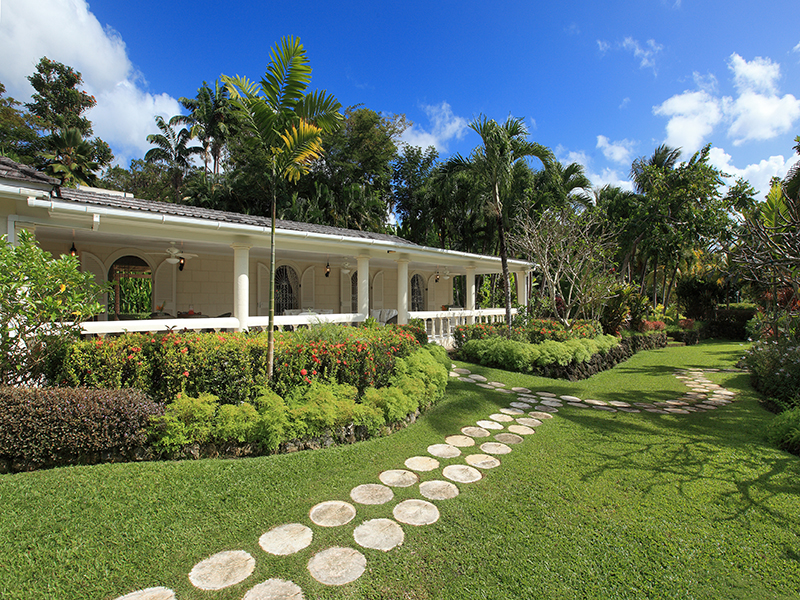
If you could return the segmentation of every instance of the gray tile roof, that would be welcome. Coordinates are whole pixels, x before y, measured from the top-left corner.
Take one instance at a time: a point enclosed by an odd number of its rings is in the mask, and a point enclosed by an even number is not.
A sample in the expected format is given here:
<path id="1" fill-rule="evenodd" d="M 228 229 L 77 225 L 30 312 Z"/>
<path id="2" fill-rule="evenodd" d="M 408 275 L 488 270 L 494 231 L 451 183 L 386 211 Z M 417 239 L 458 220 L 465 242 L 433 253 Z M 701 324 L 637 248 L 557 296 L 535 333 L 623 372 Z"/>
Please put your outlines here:
<path id="1" fill-rule="evenodd" d="M 0 178 L 14 180 L 22 182 L 29 182 L 50 185 L 58 185 L 60 180 L 48 176 L 27 165 L 22 164 L 5 157 L 0 156 Z"/>

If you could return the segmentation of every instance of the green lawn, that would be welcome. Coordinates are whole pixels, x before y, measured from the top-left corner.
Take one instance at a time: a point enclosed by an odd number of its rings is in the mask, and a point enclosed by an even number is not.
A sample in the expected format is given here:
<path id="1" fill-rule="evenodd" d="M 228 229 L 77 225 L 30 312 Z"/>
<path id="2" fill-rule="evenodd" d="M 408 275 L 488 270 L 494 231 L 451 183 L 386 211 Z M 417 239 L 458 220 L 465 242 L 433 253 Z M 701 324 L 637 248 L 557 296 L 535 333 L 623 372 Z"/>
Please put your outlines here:
<path id="1" fill-rule="evenodd" d="M 400 468 L 407 457 L 426 454 L 426 447 L 506 405 L 514 398 L 451 380 L 446 400 L 409 428 L 386 438 L 325 450 L 241 460 L 105 465 L 0 476 L 0 598 L 110 599 L 140 588 L 162 585 L 175 590 L 178 599 L 240 599 L 251 586 L 275 576 L 300 584 L 306 598 L 465 599 L 563 598 L 800 599 L 800 459 L 768 446 L 761 432 L 772 415 L 760 407 L 744 373 L 712 373 L 710 379 L 740 393 L 735 404 L 709 413 L 685 415 L 627 414 L 565 408 L 541 426 L 478 483 L 461 485 L 458 498 L 438 502 L 441 520 L 427 527 L 404 526 L 405 543 L 388 553 L 364 549 L 368 571 L 355 582 L 342 587 L 325 587 L 312 579 L 305 567 L 312 554 L 331 545 L 352 546 L 352 529 L 367 518 L 390 517 L 392 505 L 358 507 L 356 519 L 346 526 L 328 529 L 315 526 L 313 545 L 293 556 L 275 558 L 259 549 L 258 537 L 273 526 L 289 522 L 310 524 L 308 509 L 322 500 L 348 500 L 352 486 L 376 482 L 382 469 Z M 674 368 L 731 368 L 744 349 L 739 343 L 705 343 L 641 353 L 610 371 L 581 382 L 557 381 L 465 365 L 491 379 L 536 389 L 606 400 L 651 401 L 675 398 L 686 389 L 673 375 Z M 195 563 L 221 550 L 244 549 L 256 558 L 256 572 L 243 583 L 216 593 L 193 589 L 186 576 Z M 414 488 L 394 488 L 396 501 L 417 496 Z M 435 472 L 422 475 L 423 480 L 442 478 Z M 440 460 L 443 466 L 461 459 Z"/>

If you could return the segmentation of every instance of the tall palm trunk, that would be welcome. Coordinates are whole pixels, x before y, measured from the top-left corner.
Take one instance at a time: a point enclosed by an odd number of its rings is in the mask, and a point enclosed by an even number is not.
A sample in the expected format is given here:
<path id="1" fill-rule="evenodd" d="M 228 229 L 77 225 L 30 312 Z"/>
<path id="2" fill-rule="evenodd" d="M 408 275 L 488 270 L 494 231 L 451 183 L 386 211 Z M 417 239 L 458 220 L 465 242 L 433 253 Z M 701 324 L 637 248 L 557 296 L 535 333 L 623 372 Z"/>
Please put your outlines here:
<path id="1" fill-rule="evenodd" d="M 276 223 L 276 180 L 277 178 L 275 162 L 273 157 L 272 174 L 272 196 L 271 219 L 270 248 L 270 288 L 268 310 L 268 352 L 267 379 L 271 381 L 274 367 L 274 319 L 275 289 L 275 275 L 276 253 L 275 243 Z"/>

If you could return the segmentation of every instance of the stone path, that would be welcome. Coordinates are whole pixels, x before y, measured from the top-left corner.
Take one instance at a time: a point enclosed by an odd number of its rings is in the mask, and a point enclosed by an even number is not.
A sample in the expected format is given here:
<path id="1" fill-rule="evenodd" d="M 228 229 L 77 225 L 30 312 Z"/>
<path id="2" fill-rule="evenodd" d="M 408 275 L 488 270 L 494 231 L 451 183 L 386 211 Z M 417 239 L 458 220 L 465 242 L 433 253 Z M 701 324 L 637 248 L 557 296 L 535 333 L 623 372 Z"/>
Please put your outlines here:
<path id="1" fill-rule="evenodd" d="M 447 436 L 443 442 L 427 446 L 428 456 L 412 456 L 405 460 L 403 468 L 383 471 L 379 476 L 380 483 L 367 483 L 356 486 L 350 491 L 350 499 L 357 505 L 386 505 L 394 500 L 393 488 L 410 488 L 415 485 L 423 499 L 407 499 L 392 506 L 391 517 L 370 519 L 356 525 L 353 530 L 353 542 L 362 549 L 387 552 L 403 544 L 405 535 L 403 526 L 422 527 L 435 523 L 440 517 L 439 509 L 432 501 L 449 502 L 459 495 L 459 485 L 468 485 L 481 481 L 484 471 L 501 467 L 501 457 L 509 453 L 561 409 L 590 409 L 607 412 L 650 413 L 683 415 L 714 410 L 733 401 L 736 394 L 706 379 L 706 373 L 714 370 L 677 370 L 674 375 L 686 384 L 689 391 L 672 400 L 649 403 L 587 399 L 518 387 L 509 389 L 501 382 L 490 382 L 466 369 L 453 367 L 450 376 L 482 387 L 515 396 L 508 407 L 461 429 L 460 433 Z M 254 572 L 256 559 L 242 549 L 219 552 L 196 564 L 187 576 L 197 589 L 214 591 L 243 582 Z M 336 586 L 345 585 L 361 577 L 366 570 L 367 556 L 358 549 L 346 547 L 333 547 L 314 552 L 306 566 L 313 578 L 325 585 Z M 266 552 L 279 557 L 299 552 L 312 545 L 314 530 L 302 523 L 288 523 L 275 526 L 259 538 L 259 546 Z M 343 527 L 355 520 L 358 510 L 352 503 L 340 500 L 327 500 L 310 507 L 308 518 L 313 525 L 326 528 Z M 274 578 L 256 584 L 245 593 L 243 600 L 304 600 L 302 589 L 291 581 Z M 120 596 L 116 600 L 177 600 L 174 592 L 164 587 L 152 587 Z M 441 470 L 442 479 L 420 482 L 417 472 L 433 472 L 441 468 L 440 459 L 450 461 Z"/>

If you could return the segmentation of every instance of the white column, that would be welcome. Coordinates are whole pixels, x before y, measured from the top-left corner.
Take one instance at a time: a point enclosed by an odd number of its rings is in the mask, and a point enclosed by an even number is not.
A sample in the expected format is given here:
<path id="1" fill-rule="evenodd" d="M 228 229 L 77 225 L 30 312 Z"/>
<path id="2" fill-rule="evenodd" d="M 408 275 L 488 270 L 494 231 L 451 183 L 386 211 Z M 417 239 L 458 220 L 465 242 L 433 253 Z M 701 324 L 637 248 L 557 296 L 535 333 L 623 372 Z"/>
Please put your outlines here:
<path id="1" fill-rule="evenodd" d="M 358 308 L 359 314 L 364 315 L 365 318 L 369 317 L 369 257 L 361 255 L 357 257 L 358 265 Z"/>
<path id="2" fill-rule="evenodd" d="M 522 306 L 527 306 L 528 303 L 526 279 L 526 272 L 516 272 L 515 275 L 517 291 L 517 295 L 518 303 Z"/>
<path id="3" fill-rule="evenodd" d="M 397 260 L 398 279 L 397 284 L 397 298 L 398 324 L 403 325 L 408 323 L 409 303 L 409 291 L 408 264 L 408 260 Z"/>
<path id="4" fill-rule="evenodd" d="M 239 331 L 246 331 L 249 314 L 249 252 L 250 246 L 235 244 L 231 246 L 234 251 L 234 307 L 233 316 L 239 320 Z"/>
<path id="5" fill-rule="evenodd" d="M 475 267 L 466 267 L 466 310 L 471 311 L 475 310 L 476 293 L 475 274 Z M 474 324 L 476 319 L 472 316 L 467 317 L 467 324 Z"/>

